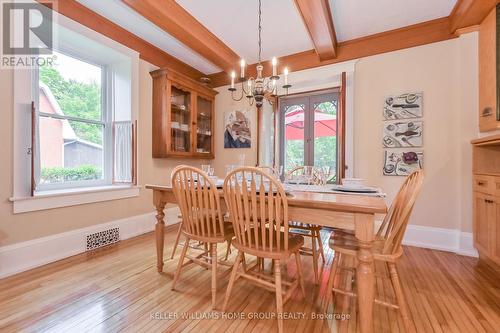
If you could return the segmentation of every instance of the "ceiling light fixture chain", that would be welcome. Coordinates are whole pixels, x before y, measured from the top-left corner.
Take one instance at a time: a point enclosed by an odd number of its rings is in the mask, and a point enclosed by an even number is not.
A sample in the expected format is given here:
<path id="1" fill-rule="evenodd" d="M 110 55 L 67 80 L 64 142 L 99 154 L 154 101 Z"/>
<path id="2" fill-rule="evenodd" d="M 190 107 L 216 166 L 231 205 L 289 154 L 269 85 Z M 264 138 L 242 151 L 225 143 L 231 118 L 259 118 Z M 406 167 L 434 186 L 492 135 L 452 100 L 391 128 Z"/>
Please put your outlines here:
<path id="1" fill-rule="evenodd" d="M 262 0 L 258 0 L 258 63 L 256 66 L 256 77 L 251 77 L 247 79 L 245 76 L 245 68 L 246 64 L 244 59 L 241 59 L 240 64 L 240 71 L 241 93 L 239 97 L 235 98 L 234 93 L 237 89 L 235 87 L 236 72 L 233 70 L 231 73 L 231 87 L 227 90 L 231 91 L 231 96 L 234 101 L 238 101 L 242 100 L 244 96 L 247 97 L 249 105 L 251 106 L 255 103 L 258 108 L 262 107 L 265 98 L 271 103 L 272 98 L 268 98 L 278 96 L 278 82 L 280 78 L 277 73 L 277 60 L 274 56 L 271 61 L 272 65 L 272 76 L 266 79 L 263 75 L 262 54 Z M 288 69 L 285 67 L 283 71 L 284 77 L 284 84 L 282 87 L 287 95 L 288 91 L 291 86 L 288 82 Z M 245 89 L 245 83 L 246 81 L 247 89 Z"/>
<path id="2" fill-rule="evenodd" d="M 259 48 L 258 63 L 261 64 L 262 43 L 261 33 L 262 31 L 262 18 L 261 20 L 262 13 L 261 4 L 261 0 L 259 0 L 258 15 L 258 44 Z"/>

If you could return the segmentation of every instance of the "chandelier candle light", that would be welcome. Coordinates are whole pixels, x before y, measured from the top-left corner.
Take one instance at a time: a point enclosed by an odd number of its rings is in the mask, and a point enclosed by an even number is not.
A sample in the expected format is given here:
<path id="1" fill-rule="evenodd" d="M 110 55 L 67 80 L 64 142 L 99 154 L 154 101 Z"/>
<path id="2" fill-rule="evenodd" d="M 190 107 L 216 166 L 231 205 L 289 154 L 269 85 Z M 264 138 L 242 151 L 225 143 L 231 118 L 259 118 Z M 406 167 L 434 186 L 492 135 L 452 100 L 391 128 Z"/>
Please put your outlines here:
<path id="1" fill-rule="evenodd" d="M 241 93 L 239 98 L 234 98 L 234 93 L 237 89 L 235 87 L 236 72 L 234 70 L 230 72 L 231 80 L 231 84 L 228 90 L 231 91 L 231 96 L 234 101 L 240 101 L 244 96 L 247 97 L 249 104 L 253 105 L 254 101 L 257 108 L 260 108 L 263 104 L 264 97 L 267 95 L 274 97 L 278 95 L 278 82 L 280 78 L 277 74 L 277 58 L 273 57 L 271 61 L 272 67 L 272 76 L 268 78 L 263 78 L 263 66 L 261 62 L 262 44 L 261 33 L 262 29 L 261 20 L 262 13 L 261 6 L 261 0 L 259 0 L 258 17 L 258 44 L 259 48 L 258 59 L 258 63 L 256 67 L 257 73 L 257 77 L 255 78 L 251 77 L 247 79 L 245 76 L 245 69 L 246 63 L 244 59 L 241 59 L 240 64 L 240 71 Z M 283 72 L 284 76 L 284 84 L 282 87 L 285 91 L 286 96 L 288 94 L 288 90 L 291 86 L 288 82 L 289 69 L 285 67 Z M 245 80 L 247 83 L 247 87 L 245 90 Z"/>

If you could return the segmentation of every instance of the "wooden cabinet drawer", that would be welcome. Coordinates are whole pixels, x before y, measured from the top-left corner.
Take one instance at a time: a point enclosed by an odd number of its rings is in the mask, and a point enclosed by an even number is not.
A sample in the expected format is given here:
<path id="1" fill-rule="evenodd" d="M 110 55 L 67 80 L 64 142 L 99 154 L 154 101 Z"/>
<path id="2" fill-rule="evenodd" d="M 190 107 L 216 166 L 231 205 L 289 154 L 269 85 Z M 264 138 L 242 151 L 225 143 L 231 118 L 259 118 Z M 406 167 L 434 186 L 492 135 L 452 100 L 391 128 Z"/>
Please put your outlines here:
<path id="1" fill-rule="evenodd" d="M 495 195 L 497 190 L 500 194 L 500 189 L 496 190 L 496 183 L 500 184 L 500 178 L 492 176 L 480 175 L 475 175 L 474 178 L 474 182 L 473 187 L 474 191 L 482 193 L 491 195 Z"/>

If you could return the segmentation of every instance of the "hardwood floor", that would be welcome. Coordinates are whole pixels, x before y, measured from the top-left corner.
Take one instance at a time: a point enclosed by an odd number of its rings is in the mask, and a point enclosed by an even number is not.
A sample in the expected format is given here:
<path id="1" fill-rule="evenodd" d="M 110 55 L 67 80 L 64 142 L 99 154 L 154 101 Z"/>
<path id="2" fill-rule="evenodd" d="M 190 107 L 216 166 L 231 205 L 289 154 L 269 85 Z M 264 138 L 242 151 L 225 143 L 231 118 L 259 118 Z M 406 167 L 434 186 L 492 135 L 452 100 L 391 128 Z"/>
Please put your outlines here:
<path id="1" fill-rule="evenodd" d="M 226 314 L 211 311 L 210 271 L 195 265 L 188 266 L 181 275 L 176 292 L 170 289 L 180 250 L 173 260 L 166 260 L 163 274 L 157 274 L 153 232 L 92 253 L 82 254 L 20 274 L 0 281 L 0 332 L 118 332 L 275 332 L 278 324 L 274 318 L 251 319 L 257 313 L 271 318 L 275 309 L 274 294 L 261 289 L 244 280 L 237 281 Z M 405 246 L 405 254 L 399 264 L 400 274 L 416 332 L 496 332 L 500 326 L 500 274 L 487 266 L 479 265 L 477 259 L 449 253 Z M 322 275 L 320 287 L 315 287 L 311 258 L 302 258 L 308 296 L 303 301 L 298 290 L 284 307 L 284 311 L 297 318 L 285 320 L 284 332 L 356 332 L 355 300 L 339 295 L 334 299 L 335 312 L 345 320 L 313 320 L 312 315 L 319 315 L 333 253 L 326 244 L 328 234 L 324 234 L 327 265 Z M 398 311 L 375 305 L 375 332 L 399 332 L 404 330 Z M 377 297 L 395 302 L 394 295 L 388 285 L 389 281 L 377 276 Z M 175 237 L 176 225 L 166 231 L 166 253 L 170 253 Z M 221 306 L 229 275 L 225 275 L 219 281 L 218 310 Z M 340 277 L 344 282 L 352 281 L 352 271 L 344 270 Z M 295 262 L 292 258 L 287 268 L 290 276 L 295 274 Z M 221 246 L 218 256 L 222 258 L 225 254 Z M 383 275 L 383 271 L 377 266 L 377 273 Z M 233 260 L 236 254 L 234 250 L 229 260 Z M 241 313 L 246 317 L 235 319 Z M 332 313 L 332 305 L 327 312 Z"/>

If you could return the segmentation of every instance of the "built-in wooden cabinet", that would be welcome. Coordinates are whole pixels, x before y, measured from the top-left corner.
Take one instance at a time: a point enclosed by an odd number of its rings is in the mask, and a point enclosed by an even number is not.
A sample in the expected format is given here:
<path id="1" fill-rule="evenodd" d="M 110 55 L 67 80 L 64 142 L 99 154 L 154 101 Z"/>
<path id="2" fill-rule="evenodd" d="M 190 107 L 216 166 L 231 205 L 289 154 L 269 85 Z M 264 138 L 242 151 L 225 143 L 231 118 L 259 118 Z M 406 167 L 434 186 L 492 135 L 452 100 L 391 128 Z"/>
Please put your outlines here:
<path id="1" fill-rule="evenodd" d="M 494 219 L 492 215 L 493 207 L 493 198 L 477 191 L 474 195 L 474 243 L 477 250 L 481 253 L 485 253 L 487 254 L 492 253 L 491 249 L 491 245 L 495 240 L 490 238 L 494 235 L 491 233 L 493 221 Z"/>
<path id="2" fill-rule="evenodd" d="M 179 73 L 169 69 L 160 69 L 150 73 L 153 79 L 153 94 L 152 133 L 153 137 L 152 144 L 152 155 L 156 158 L 166 158 L 170 157 L 210 159 L 214 158 L 214 103 L 216 91 Z"/>
<path id="3" fill-rule="evenodd" d="M 500 10 L 498 6 L 489 13 L 480 25 L 479 30 L 479 126 L 481 132 L 494 130 L 500 128 L 500 109 L 498 102 L 500 97 L 499 74 L 500 68 L 497 68 L 497 61 L 499 46 L 499 39 L 497 28 L 497 21 L 500 14 Z"/>
<path id="4" fill-rule="evenodd" d="M 493 263 L 500 265 L 500 135 L 495 135 L 471 141 L 473 145 L 473 215 L 473 227 L 474 245 L 478 251 L 481 258 Z"/>

